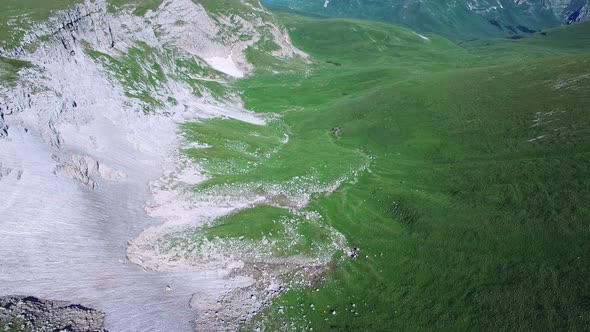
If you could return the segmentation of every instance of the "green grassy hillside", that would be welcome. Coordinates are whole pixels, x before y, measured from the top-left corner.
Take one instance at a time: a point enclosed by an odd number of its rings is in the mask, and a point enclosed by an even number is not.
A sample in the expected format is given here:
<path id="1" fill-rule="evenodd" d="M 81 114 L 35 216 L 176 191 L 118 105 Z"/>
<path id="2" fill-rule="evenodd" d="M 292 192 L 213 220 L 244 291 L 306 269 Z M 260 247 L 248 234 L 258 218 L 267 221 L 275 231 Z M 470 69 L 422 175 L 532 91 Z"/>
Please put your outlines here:
<path id="1" fill-rule="evenodd" d="M 191 247 L 196 242 L 214 238 L 276 241 L 275 253 L 283 256 L 314 255 L 331 242 L 329 225 L 346 236 L 349 246 L 361 249 L 356 260 L 337 254 L 333 266 L 316 287 L 291 289 L 257 317 L 253 324 L 267 326 L 267 330 L 362 331 L 403 331 L 426 330 L 459 331 L 586 331 L 590 325 L 590 240 L 590 93 L 590 24 L 534 34 L 525 38 L 467 42 L 459 45 L 434 35 L 421 36 L 412 31 L 385 24 L 341 19 L 319 20 L 289 15 L 279 17 L 289 29 L 294 43 L 312 56 L 310 65 L 298 60 L 281 60 L 252 48 L 247 55 L 257 68 L 256 74 L 235 84 L 249 108 L 261 113 L 280 113 L 263 127 L 220 118 L 182 126 L 188 140 L 208 144 L 206 149 L 186 149 L 185 154 L 202 164 L 213 178 L 194 189 L 196 193 L 267 194 L 273 206 L 260 206 L 238 212 L 176 239 L 174 245 Z M 127 58 L 111 59 L 100 53 L 90 53 L 111 68 L 122 66 L 137 68 L 135 61 L 151 51 L 135 47 Z M 26 63 L 0 58 L 0 73 L 9 83 Z M 290 200 L 311 193 L 311 204 L 303 211 L 294 211 Z M 70 2 L 64 0 L 41 7 L 32 18 L 38 19 Z M 150 79 L 156 91 L 158 75 L 144 75 L 137 69 L 129 84 Z M 159 3 L 134 0 L 139 14 Z M 304 221 L 305 212 L 317 212 L 319 217 Z M 204 1 L 205 6 L 222 11 L 216 2 Z M 289 236 L 298 238 L 295 247 L 289 247 Z M 111 3 L 119 5 L 129 2 L 117 0 Z"/>
<path id="2" fill-rule="evenodd" d="M 351 246 L 361 248 L 358 260 L 342 258 L 317 288 L 291 290 L 259 317 L 257 323 L 279 331 L 293 323 L 297 330 L 311 328 L 315 331 L 466 330 L 585 330 L 590 322 L 589 249 L 590 221 L 590 124 L 589 120 L 590 48 L 588 24 L 518 40 L 502 40 L 456 46 L 438 37 L 427 41 L 412 32 L 386 25 L 344 20 L 321 20 L 284 16 L 295 43 L 313 56 L 312 70 L 305 75 L 295 70 L 278 75 L 261 69 L 258 75 L 239 83 L 249 107 L 261 112 L 281 112 L 292 139 L 255 177 L 271 181 L 285 169 L 303 173 L 315 165 L 354 165 L 353 151 L 361 151 L 371 159 L 367 172 L 361 172 L 357 182 L 347 182 L 331 195 L 316 197 L 308 209 L 320 212 L 327 223 L 345 234 Z M 251 180 L 225 178 L 228 183 Z M 256 214 L 260 224 L 266 218 Z"/>

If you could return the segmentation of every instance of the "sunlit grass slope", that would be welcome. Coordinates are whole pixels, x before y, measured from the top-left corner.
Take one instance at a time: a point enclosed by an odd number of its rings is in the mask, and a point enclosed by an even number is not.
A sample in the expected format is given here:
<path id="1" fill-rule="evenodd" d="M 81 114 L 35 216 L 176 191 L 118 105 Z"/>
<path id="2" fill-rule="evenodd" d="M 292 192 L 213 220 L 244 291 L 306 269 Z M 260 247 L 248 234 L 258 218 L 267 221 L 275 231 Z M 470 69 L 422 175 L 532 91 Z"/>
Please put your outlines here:
<path id="1" fill-rule="evenodd" d="M 290 16 L 282 18 L 290 29 L 294 42 L 315 59 L 311 72 L 265 75 L 266 70 L 240 84 L 249 107 L 261 112 L 281 112 L 291 134 L 293 145 L 287 155 L 314 160 L 328 157 L 296 145 L 298 141 L 331 142 L 335 149 L 360 150 L 375 158 L 356 183 L 346 183 L 332 195 L 317 197 L 308 209 L 319 211 L 328 223 L 346 235 L 351 246 L 361 248 L 358 260 L 344 260 L 327 275 L 327 281 L 314 289 L 291 290 L 257 320 L 272 330 L 281 330 L 294 321 L 297 330 L 312 326 L 314 331 L 503 330 L 585 330 L 590 323 L 590 284 L 586 281 L 590 268 L 590 206 L 590 108 L 590 61 L 589 24 L 517 40 L 500 40 L 459 47 L 435 37 L 429 42 L 408 31 L 384 25 L 344 20 L 314 20 Z M 333 127 L 340 128 L 338 139 L 330 135 Z"/>
<path id="2" fill-rule="evenodd" d="M 318 20 L 282 15 L 296 45 L 313 56 L 310 66 L 296 60 L 281 61 L 252 49 L 247 53 L 259 72 L 235 86 L 251 109 L 261 113 L 281 113 L 265 127 L 218 119 L 183 125 L 187 140 L 205 144 L 203 149 L 187 148 L 184 153 L 203 166 L 213 177 L 194 190 L 197 194 L 239 188 L 229 194 L 274 192 L 273 206 L 259 206 L 236 213 L 184 237 L 183 241 L 242 237 L 255 242 L 265 237 L 281 242 L 292 233 L 310 240 L 296 248 L 279 247 L 281 255 L 302 254 L 311 243 L 320 246 L 327 238 L 326 229 L 302 220 L 288 198 L 312 192 L 309 211 L 319 211 L 321 221 L 344 233 L 351 247 L 361 248 L 358 260 L 342 259 L 326 276 L 326 281 L 314 288 L 290 290 L 256 320 L 277 332 L 293 322 L 295 331 L 313 327 L 314 331 L 468 330 L 473 331 L 586 330 L 590 325 L 589 240 L 590 200 L 590 24 L 555 30 L 522 39 L 471 42 L 459 46 L 434 35 L 423 36 L 391 25 L 347 20 Z M 132 81 L 147 81 L 156 89 L 163 78 L 158 67 L 143 68 L 135 63 L 142 57 L 151 58 L 151 51 L 140 45 L 127 58 L 113 59 L 98 53 L 90 53 L 109 69 L 132 68 Z M 73 1 L 47 1 L 30 16 L 39 20 Z M 0 58 L 0 71 L 8 82 L 25 63 Z M 138 15 L 158 5 L 160 1 L 133 1 Z M 204 6 L 223 11 L 219 2 L 204 1 Z M 339 188 L 329 195 L 318 194 L 340 184 Z M 1 24 L 16 13 L 4 12 Z M 296 223 L 294 233 L 282 232 Z M 115 7 L 130 2 L 113 0 Z M 21 2 L 9 2 L 18 11 Z M 1 40 L 17 40 L 18 35 Z"/>

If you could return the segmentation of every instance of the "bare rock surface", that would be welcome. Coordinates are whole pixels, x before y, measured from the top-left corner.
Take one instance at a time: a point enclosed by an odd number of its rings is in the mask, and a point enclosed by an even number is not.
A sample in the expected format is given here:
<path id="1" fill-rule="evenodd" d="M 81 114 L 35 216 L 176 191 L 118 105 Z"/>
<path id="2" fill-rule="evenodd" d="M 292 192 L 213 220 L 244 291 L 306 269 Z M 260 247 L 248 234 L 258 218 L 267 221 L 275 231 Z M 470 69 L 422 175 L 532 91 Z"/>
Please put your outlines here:
<path id="1" fill-rule="evenodd" d="M 92 189 L 95 189 L 97 185 L 95 179 L 96 176 L 100 176 L 104 179 L 111 181 L 120 181 L 127 178 L 127 174 L 105 165 L 101 165 L 98 161 L 89 156 L 73 155 L 70 161 L 56 167 L 56 170 L 63 172 L 71 178 Z"/>
<path id="2" fill-rule="evenodd" d="M 49 331 L 96 332 L 107 332 L 103 329 L 105 314 L 99 311 L 77 304 L 73 304 L 62 301 L 52 301 L 40 299 L 35 297 L 15 296 L 4 296 L 0 298 L 0 329 L 9 330 L 41 332 Z"/>
<path id="3" fill-rule="evenodd" d="M 56 12 L 50 21 L 35 23 L 31 31 L 24 31 L 23 46 L 0 51 L 2 56 L 29 62 L 31 66 L 21 69 L 13 86 L 0 85 L 0 190 L 3 202 L 0 206 L 0 295 L 24 294 L 47 299 L 62 299 L 87 305 L 106 314 L 103 327 L 111 331 L 190 331 L 195 330 L 218 331 L 233 330 L 276 293 L 264 291 L 263 285 L 280 277 L 264 278 L 249 270 L 237 259 L 221 259 L 206 265 L 174 264 L 153 254 L 153 244 L 161 237 L 262 202 L 264 198 L 231 199 L 221 195 L 205 200 L 186 195 L 181 190 L 205 180 L 200 169 L 182 158 L 180 150 L 184 142 L 178 124 L 210 118 L 230 118 L 264 126 L 265 119 L 245 109 L 239 95 L 230 93 L 222 100 L 215 99 L 203 85 L 195 87 L 179 79 L 175 61 L 166 61 L 169 51 L 200 68 L 215 62 L 217 71 L 206 71 L 191 78 L 227 83 L 253 70 L 243 52 L 263 37 L 256 28 L 264 26 L 262 16 L 232 20 L 220 13 L 213 16 L 199 4 L 189 0 L 164 0 L 159 8 L 140 18 L 127 10 L 109 11 L 105 0 L 86 0 L 65 10 Z M 153 61 L 161 61 L 161 75 L 168 77 L 152 85 L 122 79 L 121 74 L 100 59 L 123 59 L 138 45 L 161 58 L 136 59 L 151 76 Z M 270 35 L 280 47 L 276 56 L 306 56 L 294 48 L 284 30 L 269 22 Z M 34 302 L 22 305 L 40 312 L 41 308 L 67 306 L 62 303 Z M 48 313 L 40 316 L 56 327 L 63 319 Z M 150 104 L 132 96 L 151 95 L 154 102 Z M 253 39 L 240 41 L 235 36 L 252 33 Z M 224 320 L 205 315 L 215 309 Z M 260 6 L 254 6 L 252 14 L 262 10 Z M 191 305 L 196 293 L 200 302 Z"/>

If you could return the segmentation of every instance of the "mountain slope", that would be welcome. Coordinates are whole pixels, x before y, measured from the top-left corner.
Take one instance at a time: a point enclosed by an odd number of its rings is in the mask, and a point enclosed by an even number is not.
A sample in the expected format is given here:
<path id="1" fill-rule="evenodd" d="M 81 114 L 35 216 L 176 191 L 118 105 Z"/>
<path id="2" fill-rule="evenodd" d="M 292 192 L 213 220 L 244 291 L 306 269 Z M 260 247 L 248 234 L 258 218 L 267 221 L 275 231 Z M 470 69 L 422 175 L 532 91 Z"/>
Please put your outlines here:
<path id="1" fill-rule="evenodd" d="M 314 19 L 284 15 L 294 42 L 317 61 L 305 77 L 292 74 L 254 76 L 242 82 L 246 104 L 259 111 L 283 109 L 285 120 L 291 127 L 292 147 L 261 171 L 260 176 L 298 165 L 295 156 L 306 155 L 306 164 L 322 158 L 329 161 L 339 158 L 336 148 L 327 149 L 318 142 L 327 141 L 340 148 L 363 151 L 371 156 L 371 163 L 356 181 L 344 183 L 336 192 L 313 201 L 309 209 L 320 211 L 326 222 L 345 235 L 351 246 L 357 248 L 325 277 L 325 282 L 314 288 L 297 288 L 283 295 L 257 322 L 268 330 L 284 330 L 293 325 L 296 330 L 377 331 L 450 330 L 454 331 L 527 330 L 584 330 L 589 323 L 587 274 L 589 242 L 588 176 L 590 157 L 588 110 L 590 79 L 590 42 L 587 22 L 516 40 L 479 41 L 457 46 L 441 38 L 422 39 L 417 33 L 384 24 L 344 19 Z"/>
<path id="2" fill-rule="evenodd" d="M 12 7 L 11 19 L 1 24 L 10 32 L 2 41 L 0 64 L 0 236 L 0 294 L 20 294 L 84 304 L 106 314 L 105 327 L 112 331 L 335 330 L 583 330 L 590 325 L 588 275 L 590 267 L 589 229 L 590 127 L 587 114 L 590 62 L 589 22 L 514 39 L 480 40 L 456 44 L 440 36 L 382 23 L 350 19 L 315 19 L 287 14 L 273 16 L 253 0 L 73 1 L 77 4 L 31 0 L 46 7 Z M 465 26 L 481 24 L 478 34 L 503 33 L 485 18 L 465 13 Z M 431 5 L 441 11 L 452 7 Z"/>
<path id="3" fill-rule="evenodd" d="M 564 24 L 573 24 L 590 18 L 590 5 L 586 0 L 520 1 L 503 0 L 499 1 L 482 0 L 476 1 L 438 1 L 428 0 L 424 1 L 402 0 L 335 0 L 331 1 L 311 0 L 268 0 L 262 2 L 271 9 L 291 11 L 329 17 L 351 17 L 388 22 L 401 25 L 425 33 L 436 33 L 457 40 L 462 40 L 485 37 L 497 37 L 509 35 L 524 34 Z"/>
<path id="4" fill-rule="evenodd" d="M 0 266 L 0 294 L 21 294 L 88 305 L 107 314 L 105 328 L 116 331 L 191 330 L 197 325 L 206 330 L 232 329 L 284 289 L 286 281 L 275 271 L 256 276 L 243 269 L 244 263 L 224 254 L 220 245 L 210 246 L 207 261 L 184 263 L 153 254 L 159 240 L 188 228 L 201 226 L 244 207 L 262 203 L 267 197 L 259 193 L 232 197 L 223 192 L 210 193 L 206 198 L 191 192 L 200 183 L 212 176 L 185 152 L 206 145 L 186 139 L 183 126 L 213 118 L 230 119 L 254 131 L 267 133 L 279 149 L 285 143 L 281 126 L 275 131 L 265 129 L 274 118 L 257 115 L 245 109 L 238 92 L 231 86 L 236 79 L 251 74 L 254 68 L 247 58 L 251 50 L 279 60 L 305 64 L 307 56 L 293 47 L 283 28 L 256 2 L 227 1 L 234 7 L 229 14 L 215 2 L 183 0 L 155 1 L 148 7 L 141 7 L 147 2 L 87 0 L 48 4 L 35 12 L 34 6 L 11 7 L 11 18 L 1 23 L 9 32 L 0 49 L 0 189 L 3 194 L 0 227 L 2 233 Z M 342 246 L 341 235 L 325 226 L 321 228 L 332 242 L 309 258 L 289 259 L 299 251 L 283 257 L 263 257 L 282 267 L 283 274 L 311 264 L 319 272 L 324 270 L 334 250 Z M 307 275 L 289 279 L 301 283 Z"/>

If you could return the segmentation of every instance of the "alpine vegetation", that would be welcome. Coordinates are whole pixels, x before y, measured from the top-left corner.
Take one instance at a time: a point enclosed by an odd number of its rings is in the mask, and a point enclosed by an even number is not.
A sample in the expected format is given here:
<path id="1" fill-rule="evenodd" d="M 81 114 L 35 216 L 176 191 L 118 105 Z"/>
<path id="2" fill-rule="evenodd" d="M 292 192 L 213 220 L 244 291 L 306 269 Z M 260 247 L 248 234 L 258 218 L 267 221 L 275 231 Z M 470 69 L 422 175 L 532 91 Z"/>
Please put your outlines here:
<path id="1" fill-rule="evenodd" d="M 92 0 L 26 1 L 6 0 L 0 10 L 0 331 L 240 331 L 585 330 L 590 322 L 588 300 L 590 193 L 590 125 L 587 106 L 590 101 L 590 26 L 586 1 L 492 1 L 451 2 L 416 1 Z"/>

